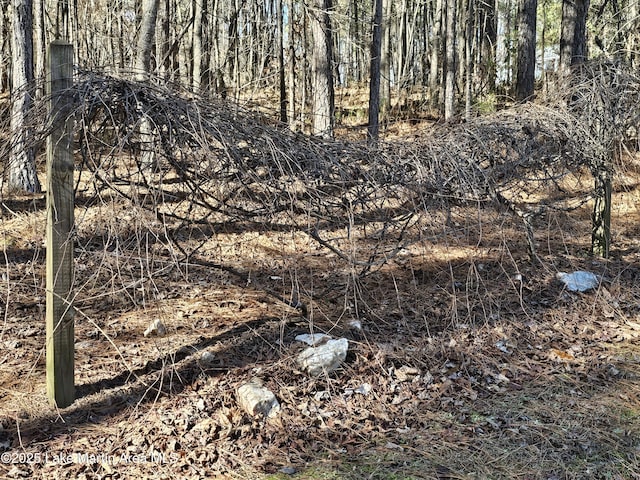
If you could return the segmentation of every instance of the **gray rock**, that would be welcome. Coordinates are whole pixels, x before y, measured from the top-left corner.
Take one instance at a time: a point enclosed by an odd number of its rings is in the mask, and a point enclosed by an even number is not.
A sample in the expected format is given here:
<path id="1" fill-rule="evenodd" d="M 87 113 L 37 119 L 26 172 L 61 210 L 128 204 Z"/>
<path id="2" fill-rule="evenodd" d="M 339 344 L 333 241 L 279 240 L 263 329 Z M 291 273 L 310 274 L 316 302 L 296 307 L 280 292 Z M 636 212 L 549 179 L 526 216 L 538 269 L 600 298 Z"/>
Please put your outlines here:
<path id="1" fill-rule="evenodd" d="M 345 338 L 327 340 L 324 344 L 317 346 L 312 346 L 302 351 L 299 355 L 297 359 L 299 366 L 311 376 L 316 376 L 336 370 L 345 360 L 348 348 L 348 340 Z"/>
<path id="2" fill-rule="evenodd" d="M 237 391 L 237 397 L 239 405 L 251 416 L 262 416 L 266 418 L 274 418 L 280 411 L 280 405 L 273 392 L 264 387 L 261 380 L 255 378 L 239 387 Z"/>

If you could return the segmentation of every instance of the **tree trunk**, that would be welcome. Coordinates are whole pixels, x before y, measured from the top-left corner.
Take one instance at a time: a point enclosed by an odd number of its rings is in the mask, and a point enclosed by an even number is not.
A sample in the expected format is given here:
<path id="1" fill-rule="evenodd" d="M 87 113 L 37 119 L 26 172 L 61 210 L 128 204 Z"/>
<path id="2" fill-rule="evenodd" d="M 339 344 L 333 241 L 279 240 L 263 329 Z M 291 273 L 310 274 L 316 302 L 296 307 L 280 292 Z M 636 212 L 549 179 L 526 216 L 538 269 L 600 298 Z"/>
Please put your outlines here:
<path id="1" fill-rule="evenodd" d="M 381 26 L 382 31 L 381 62 L 380 96 L 379 105 L 383 120 L 391 108 L 391 61 L 392 57 L 391 48 L 391 42 L 390 21 L 392 9 L 392 0 L 383 0 L 383 14 Z"/>
<path id="2" fill-rule="evenodd" d="M 159 0 L 143 0 L 142 7 L 142 14 L 141 23 L 137 45 L 137 54 L 135 62 L 136 75 L 138 81 L 148 81 L 151 70 L 151 54 L 155 39 L 155 26 L 156 24 Z M 148 114 L 145 110 L 145 105 L 138 103 L 138 112 L 141 117 L 139 130 L 140 134 L 141 152 L 141 170 L 146 173 L 155 167 L 155 155 L 154 150 L 155 136 L 152 121 L 148 118 Z"/>
<path id="3" fill-rule="evenodd" d="M 315 0 L 315 7 L 312 12 L 312 32 L 313 42 L 312 67 L 312 134 L 327 138 L 332 138 L 334 133 L 334 102 L 332 42 L 331 25 L 329 14 L 332 8 L 332 0 Z"/>
<path id="4" fill-rule="evenodd" d="M 41 186 L 37 176 L 35 161 L 35 154 L 31 130 L 26 123 L 26 118 L 33 102 L 30 90 L 30 84 L 33 79 L 32 6 L 31 0 L 13 0 L 12 70 L 12 106 L 11 119 L 12 145 L 9 163 L 7 185 L 9 189 L 37 193 L 41 191 Z"/>
<path id="5" fill-rule="evenodd" d="M 507 95 L 507 86 L 511 84 L 512 80 L 512 45 L 510 40 L 512 28 L 512 0 L 498 0 L 496 26 L 496 31 L 502 33 L 496 36 L 496 89 L 500 96 Z M 498 103 L 504 103 L 503 99 Z"/>
<path id="6" fill-rule="evenodd" d="M 290 127 L 294 132 L 297 128 L 296 92 L 296 65 L 295 42 L 296 35 L 295 24 L 295 19 L 294 4 L 293 0 L 289 0 L 288 3 L 288 58 L 289 62 L 288 69 L 288 108 L 287 115 Z"/>
<path id="7" fill-rule="evenodd" d="M 480 33 L 481 39 L 479 53 L 479 60 L 475 65 L 481 73 L 480 77 L 488 87 L 488 93 L 495 93 L 496 89 L 496 50 L 497 38 L 496 9 L 495 0 L 485 2 L 480 2 L 479 9 L 481 16 L 480 24 L 482 25 Z"/>
<path id="8" fill-rule="evenodd" d="M 171 77 L 170 44 L 170 21 L 169 0 L 160 0 L 158 8 L 158 12 L 156 22 L 155 36 L 156 66 L 156 73 L 168 81 Z"/>
<path id="9" fill-rule="evenodd" d="M 287 115 L 287 102 L 286 79 L 284 43 L 284 31 L 283 8 L 283 0 L 277 0 L 276 4 L 277 24 L 278 66 L 279 94 L 280 120 L 284 125 L 288 122 Z"/>
<path id="10" fill-rule="evenodd" d="M 536 55 L 535 57 L 536 45 L 536 22 L 537 0 L 522 0 L 519 22 L 518 39 L 517 74 L 516 79 L 516 98 L 520 101 L 531 99 L 534 93 L 535 73 Z"/>
<path id="11" fill-rule="evenodd" d="M 7 13 L 10 9 L 8 0 L 0 0 L 0 45 L 5 52 L 10 48 L 8 44 L 9 30 L 7 25 L 8 23 Z M 2 56 L 0 59 L 0 93 L 4 93 L 7 91 L 9 84 L 8 79 L 8 75 L 10 75 L 9 61 Z"/>
<path id="12" fill-rule="evenodd" d="M 456 82 L 456 26 L 457 0 L 446 0 L 446 26 L 445 49 L 445 68 L 444 75 L 445 79 L 444 92 L 444 117 L 445 121 L 453 121 L 455 114 L 455 108 L 456 98 L 455 94 Z"/>
<path id="13" fill-rule="evenodd" d="M 638 1 L 630 0 L 627 7 L 628 13 L 626 17 L 629 23 L 627 31 L 626 49 L 628 57 L 628 61 L 632 68 L 638 69 L 640 66 L 640 6 Z"/>
<path id="14" fill-rule="evenodd" d="M 444 44 L 442 23 L 444 10 L 443 6 L 444 0 L 435 0 L 430 39 L 431 44 L 430 59 L 430 64 L 429 87 L 433 106 L 440 105 L 442 92 L 442 83 L 441 81 L 443 69 L 442 55 L 444 52 Z"/>
<path id="15" fill-rule="evenodd" d="M 202 72 L 204 54 L 203 47 L 203 15 L 206 10 L 206 4 L 207 0 L 195 0 L 194 5 L 193 42 L 193 78 L 192 89 L 195 94 L 201 94 L 203 71 Z"/>
<path id="16" fill-rule="evenodd" d="M 587 16 L 590 0 L 563 0 L 562 9 L 562 19 L 560 45 L 560 76 L 567 77 L 570 72 L 571 65 L 582 63 L 587 59 L 586 29 L 586 24 Z"/>
<path id="17" fill-rule="evenodd" d="M 140 29 L 137 44 L 137 53 L 135 63 L 135 67 L 138 80 L 143 81 L 147 80 L 151 71 L 151 55 L 154 43 L 155 31 L 155 27 L 157 16 L 159 0 L 143 0 L 142 7 L 142 15 Z"/>
<path id="18" fill-rule="evenodd" d="M 370 142 L 377 142 L 379 134 L 380 85 L 380 73 L 381 61 L 382 39 L 382 0 L 374 0 L 374 10 L 372 40 L 371 48 L 370 71 L 369 108 L 368 138 Z"/>
<path id="19" fill-rule="evenodd" d="M 475 9 L 474 0 L 467 0 L 467 16 L 465 36 L 465 120 L 470 122 L 472 115 L 472 102 L 473 64 L 473 55 L 472 57 L 474 42 L 473 44 L 475 21 Z"/>
<path id="20" fill-rule="evenodd" d="M 44 80 L 46 76 L 45 64 L 46 54 L 46 38 L 45 15 L 45 0 L 35 0 L 33 7 L 33 12 L 34 60 L 34 77 L 40 80 Z M 44 94 L 44 82 L 38 82 L 35 94 L 37 98 L 41 98 Z"/>

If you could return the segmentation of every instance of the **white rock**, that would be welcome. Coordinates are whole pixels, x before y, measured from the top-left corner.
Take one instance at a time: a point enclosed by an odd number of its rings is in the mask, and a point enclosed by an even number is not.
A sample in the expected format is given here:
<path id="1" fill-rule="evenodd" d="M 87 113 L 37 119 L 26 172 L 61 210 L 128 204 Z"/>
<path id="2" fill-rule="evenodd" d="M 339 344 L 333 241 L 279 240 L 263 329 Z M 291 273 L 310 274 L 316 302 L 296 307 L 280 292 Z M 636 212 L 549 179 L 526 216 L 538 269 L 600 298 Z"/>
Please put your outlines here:
<path id="1" fill-rule="evenodd" d="M 362 325 L 359 319 L 352 319 L 348 321 L 347 324 L 350 328 L 355 330 L 360 331 L 362 330 Z"/>
<path id="2" fill-rule="evenodd" d="M 414 367 L 406 366 L 408 365 L 404 365 L 399 368 L 395 370 L 395 376 L 398 381 L 401 382 L 411 381 L 420 374 L 420 370 Z"/>
<path id="3" fill-rule="evenodd" d="M 599 277 L 593 273 L 586 271 L 576 271 L 571 273 L 559 272 L 555 275 L 566 287 L 570 291 L 584 292 L 597 287 L 599 284 Z"/>
<path id="4" fill-rule="evenodd" d="M 372 390 L 372 388 L 371 384 L 367 383 L 363 383 L 362 385 L 354 389 L 353 388 L 349 388 L 345 389 L 345 395 L 350 395 L 357 394 L 355 393 L 367 396 Z"/>
<path id="5" fill-rule="evenodd" d="M 321 343 L 325 339 L 330 339 L 330 336 L 322 333 L 317 333 L 313 334 L 301 334 L 296 336 L 294 340 L 305 343 L 311 346 L 315 346 Z"/>
<path id="6" fill-rule="evenodd" d="M 201 353 L 199 361 L 201 365 L 207 365 L 212 363 L 215 359 L 215 355 L 210 352 L 205 350 Z"/>
<path id="7" fill-rule="evenodd" d="M 259 379 L 252 379 L 251 381 L 239 387 L 237 391 L 238 404 L 251 416 L 262 416 L 266 418 L 272 418 L 280 412 L 280 405 L 273 392 L 264 387 L 262 383 Z"/>
<path id="8" fill-rule="evenodd" d="M 297 359 L 299 365 L 302 369 L 307 371 L 312 376 L 318 376 L 324 372 L 328 373 L 338 368 L 345 360 L 348 348 L 348 341 L 345 337 L 340 339 L 329 340 L 325 343 L 316 347 L 312 346 L 302 351 L 299 355 Z"/>
<path id="9" fill-rule="evenodd" d="M 147 337 L 152 335 L 163 336 L 166 334 L 166 328 L 160 319 L 156 318 L 148 327 L 144 332 L 144 336 Z"/>

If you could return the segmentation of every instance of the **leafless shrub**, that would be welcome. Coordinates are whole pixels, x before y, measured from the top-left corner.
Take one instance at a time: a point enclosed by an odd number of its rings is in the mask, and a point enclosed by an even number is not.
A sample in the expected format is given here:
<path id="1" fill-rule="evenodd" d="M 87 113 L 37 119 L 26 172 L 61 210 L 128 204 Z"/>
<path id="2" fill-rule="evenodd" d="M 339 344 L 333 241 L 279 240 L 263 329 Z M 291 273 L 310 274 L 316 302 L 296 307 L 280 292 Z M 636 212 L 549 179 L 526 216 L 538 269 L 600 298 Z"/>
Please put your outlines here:
<path id="1" fill-rule="evenodd" d="M 407 245 L 422 238 L 414 226 L 432 219 L 446 223 L 451 207 L 463 204 L 492 205 L 512 212 L 522 217 L 531 251 L 535 249 L 533 220 L 550 209 L 577 208 L 590 198 L 591 191 L 567 192 L 562 181 L 585 167 L 597 170 L 614 139 L 621 138 L 638 119 L 636 103 L 638 77 L 614 65 L 585 66 L 568 96 L 546 105 L 526 104 L 453 126 L 440 126 L 417 134 L 414 139 L 381 143 L 375 148 L 362 143 L 330 141 L 299 135 L 265 117 L 223 100 L 200 99 L 172 86 L 144 83 L 87 72 L 80 74 L 73 88 L 78 155 L 83 180 L 77 192 L 83 206 L 102 205 L 102 232 L 85 232 L 79 215 L 78 235 L 83 249 L 125 250 L 136 258 L 154 259 L 153 252 L 170 252 L 177 265 L 194 258 L 211 234 L 224 228 L 303 231 L 362 274 L 383 263 Z M 330 234 L 337 229 L 350 230 L 368 224 L 377 226 L 369 230 L 368 248 L 350 249 L 343 236 Z M 46 97 L 31 110 L 35 146 L 41 146 L 47 133 Z M 150 279 L 162 263 L 148 262 L 139 274 Z M 152 138 L 139 134 L 143 120 L 152 125 Z M 155 159 L 152 168 L 142 164 L 144 155 L 151 150 Z M 2 137 L 0 152 L 8 151 L 9 139 Z"/>

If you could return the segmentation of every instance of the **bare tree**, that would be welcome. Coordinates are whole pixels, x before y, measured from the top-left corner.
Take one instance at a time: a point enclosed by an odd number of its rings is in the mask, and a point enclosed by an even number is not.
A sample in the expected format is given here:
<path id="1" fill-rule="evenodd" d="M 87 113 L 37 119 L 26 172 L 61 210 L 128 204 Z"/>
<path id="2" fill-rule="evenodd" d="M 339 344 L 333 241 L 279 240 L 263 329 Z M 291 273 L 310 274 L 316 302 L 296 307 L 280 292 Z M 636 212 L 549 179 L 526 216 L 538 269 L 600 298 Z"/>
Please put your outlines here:
<path id="1" fill-rule="evenodd" d="M 138 81 L 144 81 L 148 80 L 151 69 L 151 54 L 155 41 L 155 29 L 158 10 L 159 0 L 143 0 L 141 24 L 137 44 L 137 53 L 135 63 L 136 73 Z M 138 108 L 141 117 L 139 130 L 142 154 L 141 167 L 144 170 L 148 170 L 154 167 L 155 160 L 153 143 L 155 139 L 154 130 L 151 120 L 147 116 L 144 105 L 139 101 Z"/>
<path id="2" fill-rule="evenodd" d="M 284 31 L 283 8 L 283 0 L 277 0 L 276 9 L 277 24 L 278 72 L 279 94 L 279 108 L 280 122 L 287 124 L 287 103 L 286 80 L 284 45 Z"/>
<path id="3" fill-rule="evenodd" d="M 8 188 L 35 193 L 41 191 L 41 186 L 37 176 L 35 161 L 35 153 L 30 137 L 32 133 L 25 120 L 33 101 L 28 85 L 33 81 L 32 0 L 13 0 L 12 69 L 12 104 L 11 121 L 12 145 L 9 163 L 7 184 Z"/>
<path id="4" fill-rule="evenodd" d="M 516 98 L 521 101 L 529 99 L 534 95 L 535 67 L 536 59 L 535 55 L 536 47 L 536 22 L 537 0 L 522 0 L 519 18 L 518 39 L 517 74 L 516 79 Z"/>
<path id="5" fill-rule="evenodd" d="M 368 137 L 370 141 L 377 141 L 379 133 L 380 86 L 380 74 L 382 41 L 382 4 L 383 0 L 374 0 L 374 13 L 371 50 L 370 69 L 369 109 Z"/>
<path id="6" fill-rule="evenodd" d="M 434 0 L 431 13 L 432 16 L 430 24 L 430 62 L 429 85 L 430 95 L 434 105 L 439 105 L 441 100 L 442 72 L 442 54 L 444 51 L 444 44 L 442 23 L 444 10 L 444 0 Z"/>
<path id="7" fill-rule="evenodd" d="M 455 115 L 455 109 L 456 97 L 455 93 L 456 83 L 457 55 L 456 42 L 456 27 L 457 5 L 457 0 L 446 0 L 446 20 L 445 55 L 444 76 L 445 80 L 444 89 L 444 117 L 445 121 L 452 121 Z"/>
<path id="8" fill-rule="evenodd" d="M 139 81 L 143 81 L 147 79 L 151 69 L 151 53 L 154 45 L 155 27 L 158 10 L 159 0 L 143 0 L 142 5 L 142 13 L 140 29 L 137 44 L 137 53 L 135 61 L 135 67 Z"/>
<path id="9" fill-rule="evenodd" d="M 326 138 L 334 137 L 334 113 L 335 107 L 333 79 L 333 70 L 332 37 L 331 22 L 329 14 L 332 9 L 332 0 L 315 0 L 314 7 L 311 11 L 313 44 L 312 65 L 312 133 Z"/>

